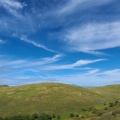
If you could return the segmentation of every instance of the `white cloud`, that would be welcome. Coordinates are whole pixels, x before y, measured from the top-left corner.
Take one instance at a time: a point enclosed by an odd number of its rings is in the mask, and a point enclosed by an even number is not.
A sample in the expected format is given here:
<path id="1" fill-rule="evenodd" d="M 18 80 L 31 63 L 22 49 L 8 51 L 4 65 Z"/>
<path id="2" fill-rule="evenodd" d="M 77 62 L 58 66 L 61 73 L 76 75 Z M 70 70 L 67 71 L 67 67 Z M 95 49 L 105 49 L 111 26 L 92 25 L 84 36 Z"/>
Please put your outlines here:
<path id="1" fill-rule="evenodd" d="M 52 65 L 43 67 L 43 70 L 59 70 L 64 69 L 62 70 L 67 69 L 74 69 L 74 68 L 86 65 L 98 62 L 106 60 L 107 59 L 99 59 L 95 60 L 79 60 L 74 63 L 70 64 L 58 65 Z"/>
<path id="2" fill-rule="evenodd" d="M 23 8 L 23 6 L 20 2 L 13 0 L 0 0 L 0 3 L 4 5 L 6 7 L 10 7 L 15 9 L 19 9 Z"/>
<path id="3" fill-rule="evenodd" d="M 52 57 L 48 57 L 37 60 L 27 60 L 29 59 L 21 60 L 22 59 L 16 60 L 8 60 L 5 58 L 4 57 L 0 59 L 0 80 L 4 80 L 2 81 L 4 82 L 0 81 L 0 83 L 4 83 L 11 85 L 23 84 L 44 82 L 47 81 L 51 82 L 56 81 L 66 83 L 79 85 L 84 86 L 86 85 L 91 86 L 98 86 L 102 85 L 113 84 L 120 79 L 120 69 L 116 69 L 104 71 L 101 72 L 101 70 L 96 68 L 97 69 L 87 69 L 81 68 L 84 69 L 83 73 L 81 69 L 79 74 L 79 69 L 77 73 L 76 73 L 65 75 L 57 75 L 53 73 L 52 75 L 51 70 L 55 70 L 55 71 L 59 70 L 63 70 L 68 69 L 74 70 L 74 68 L 78 68 L 82 66 L 87 65 L 105 60 L 106 59 L 88 60 L 79 60 L 74 63 L 61 65 L 57 63 L 61 58 L 63 56 L 58 54 Z M 9 81 L 6 81 L 7 80 Z"/>
<path id="4" fill-rule="evenodd" d="M 32 62 L 27 62 L 27 64 L 26 65 L 24 65 L 24 67 L 26 66 L 26 67 L 40 67 L 40 70 L 43 65 L 47 65 L 51 63 L 53 63 L 56 62 L 60 60 L 62 56 L 61 54 L 58 54 L 52 57 L 46 57 L 46 58 L 43 58 L 41 60 L 33 61 Z M 41 67 L 40 66 L 41 66 Z"/>
<path id="5" fill-rule="evenodd" d="M 96 50 L 100 50 L 104 49 L 117 47 L 120 46 L 120 22 L 114 22 L 110 23 L 105 23 L 101 24 L 97 23 L 92 24 L 88 24 L 82 27 L 78 27 L 68 30 L 66 35 L 65 36 L 65 41 L 68 43 L 69 49 L 77 51 L 80 51 L 92 53 L 96 52 Z"/>
<path id="6" fill-rule="evenodd" d="M 55 63 L 60 60 L 63 55 L 59 54 L 58 54 L 56 55 L 55 55 L 51 57 L 42 58 L 37 60 L 24 59 L 12 60 L 8 58 L 8 56 L 4 57 L 6 56 L 1 56 L 0 63 L 0 83 L 1 85 L 1 80 L 8 79 L 12 82 L 10 83 L 8 83 L 9 84 L 13 83 L 17 84 L 17 80 L 18 82 L 21 78 L 21 81 L 19 82 L 25 83 L 30 81 L 31 80 L 31 82 L 36 82 L 33 80 L 38 79 L 36 80 L 41 80 L 41 76 L 45 74 L 46 75 L 44 71 L 43 69 L 42 71 L 42 68 L 43 66 Z M 24 81 L 25 79 L 22 79 L 26 77 L 29 76 L 27 77 L 31 79 L 27 79 L 29 81 Z M 7 84 L 5 80 L 4 82 Z M 46 78 L 43 79 L 46 80 Z"/>
<path id="7" fill-rule="evenodd" d="M 14 68 L 18 67 L 21 68 L 23 64 L 25 64 L 29 61 L 25 60 L 10 60 L 2 59 L 1 57 L 0 64 L 1 69 L 2 67 L 5 68 Z"/>
<path id="8" fill-rule="evenodd" d="M 58 54 L 52 57 L 40 58 L 42 59 L 36 60 L 21 59 L 17 60 L 6 60 L 6 58 L 2 59 L 1 57 L 0 64 L 0 68 L 4 68 L 11 69 L 14 71 L 13 69 L 22 69 L 24 71 L 28 71 L 26 70 L 30 71 L 39 72 L 39 71 L 43 72 L 47 71 L 46 72 L 53 70 L 61 70 L 70 69 L 79 68 L 79 67 L 94 63 L 106 60 L 106 59 L 89 60 L 79 60 L 74 63 L 68 64 L 54 64 L 58 61 L 64 56 L 60 54 Z"/>
<path id="9" fill-rule="evenodd" d="M 19 16 L 19 12 L 18 14 L 19 10 L 20 10 L 25 6 L 27 5 L 16 0 L 0 0 L 0 5 L 3 7 L 11 14 L 18 17 Z"/>
<path id="10" fill-rule="evenodd" d="M 90 0 L 70 0 L 67 2 L 68 3 L 63 6 L 61 7 L 63 8 L 59 9 L 58 13 L 61 14 L 65 15 L 75 11 L 77 9 L 88 9 L 90 7 L 102 5 L 108 3 L 112 1 L 113 0 L 96 0 L 98 1 Z"/>
<path id="11" fill-rule="evenodd" d="M 87 72 L 89 73 L 86 74 L 94 74 L 99 72 L 101 70 L 97 69 L 93 69 Z"/>
<path id="12" fill-rule="evenodd" d="M 61 54 L 58 54 L 52 57 L 42 58 L 38 60 L 30 60 L 26 59 L 12 60 L 6 60 L 6 58 L 2 59 L 1 57 L 0 64 L 1 69 L 3 67 L 5 67 L 10 68 L 8 67 L 13 68 L 20 68 L 27 69 L 31 67 L 32 69 L 32 66 L 34 70 L 35 67 L 41 67 L 41 66 L 56 62 L 60 60 L 62 56 Z"/>
<path id="13" fill-rule="evenodd" d="M 23 41 L 24 41 L 35 46 L 43 49 L 50 52 L 56 52 L 52 50 L 43 45 L 32 40 L 30 40 L 26 37 L 28 36 L 23 35 L 20 39 Z"/>
<path id="14" fill-rule="evenodd" d="M 114 77 L 115 76 L 120 75 L 120 69 L 114 69 L 112 70 L 105 71 L 97 74 L 100 75 L 112 76 Z"/>
<path id="15" fill-rule="evenodd" d="M 120 75 L 120 69 L 107 70 L 107 71 L 102 72 L 98 69 L 94 69 L 83 73 L 75 74 L 68 75 L 58 76 L 54 76 L 54 80 L 55 79 L 59 82 L 71 84 L 83 86 L 87 87 L 96 86 L 103 86 L 107 85 L 114 84 L 118 83 L 120 80 L 119 81 Z M 105 73 L 109 73 L 110 74 L 105 74 Z"/>
<path id="16" fill-rule="evenodd" d="M 84 73 L 73 74 L 69 75 L 53 75 L 41 76 L 40 74 L 37 76 L 28 76 L 24 75 L 22 76 L 18 74 L 18 76 L 14 76 L 16 77 L 11 79 L 9 76 L 9 79 L 5 77 L 0 77 L 0 82 L 3 83 L 11 85 L 11 84 L 13 85 L 17 85 L 18 82 L 19 85 L 24 84 L 38 83 L 45 82 L 57 82 L 61 83 L 72 84 L 86 87 L 97 86 L 103 86 L 107 85 L 114 84 L 118 83 L 120 80 L 119 81 L 120 75 L 120 69 L 116 69 L 108 70 L 102 72 L 98 69 L 92 69 L 92 70 L 84 72 Z M 16 83 L 14 82 L 17 81 Z"/>

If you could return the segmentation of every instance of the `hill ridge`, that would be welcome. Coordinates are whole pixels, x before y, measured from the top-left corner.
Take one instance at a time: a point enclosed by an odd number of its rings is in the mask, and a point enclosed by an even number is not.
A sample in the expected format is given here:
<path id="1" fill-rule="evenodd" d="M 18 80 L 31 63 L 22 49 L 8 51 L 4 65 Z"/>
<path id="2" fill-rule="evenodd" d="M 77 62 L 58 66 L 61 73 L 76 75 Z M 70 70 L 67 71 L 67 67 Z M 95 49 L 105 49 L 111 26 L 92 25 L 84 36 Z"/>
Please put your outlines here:
<path id="1" fill-rule="evenodd" d="M 42 83 L 38 84 L 32 84 L 20 86 L 8 87 L 0 88 L 0 116 L 6 117 L 4 116 L 18 115 L 22 114 L 22 115 L 26 114 L 41 113 L 46 113 L 51 114 L 55 113 L 60 114 L 64 114 L 62 115 L 68 114 L 71 112 L 77 112 L 81 109 L 85 107 L 91 107 L 97 105 L 102 104 L 106 102 L 112 102 L 110 101 L 120 100 L 120 89 L 119 85 L 117 86 L 106 87 L 100 88 L 102 87 L 96 88 L 85 88 L 77 86 L 69 85 L 70 84 L 56 83 Z"/>

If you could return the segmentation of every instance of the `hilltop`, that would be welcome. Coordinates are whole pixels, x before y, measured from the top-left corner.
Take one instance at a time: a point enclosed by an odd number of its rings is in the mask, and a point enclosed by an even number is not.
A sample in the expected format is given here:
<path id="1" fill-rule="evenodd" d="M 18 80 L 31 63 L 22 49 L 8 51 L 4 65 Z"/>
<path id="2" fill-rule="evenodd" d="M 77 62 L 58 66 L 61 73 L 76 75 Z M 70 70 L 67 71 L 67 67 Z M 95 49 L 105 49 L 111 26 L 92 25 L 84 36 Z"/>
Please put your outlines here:
<path id="1" fill-rule="evenodd" d="M 8 116 L 17 115 L 24 115 L 28 114 L 30 115 L 35 113 L 39 114 L 41 113 L 54 114 L 60 114 L 63 116 L 69 116 L 70 113 L 78 113 L 84 108 L 90 108 L 94 106 L 100 106 L 104 104 L 105 103 L 114 102 L 112 101 L 120 100 L 120 85 L 115 85 L 102 87 L 94 88 L 83 88 L 81 87 L 64 84 L 58 83 L 43 83 L 39 84 L 33 84 L 20 86 L 12 87 L 0 87 L 0 116 L 4 117 Z M 110 113 L 106 113 L 106 115 L 108 114 Z"/>

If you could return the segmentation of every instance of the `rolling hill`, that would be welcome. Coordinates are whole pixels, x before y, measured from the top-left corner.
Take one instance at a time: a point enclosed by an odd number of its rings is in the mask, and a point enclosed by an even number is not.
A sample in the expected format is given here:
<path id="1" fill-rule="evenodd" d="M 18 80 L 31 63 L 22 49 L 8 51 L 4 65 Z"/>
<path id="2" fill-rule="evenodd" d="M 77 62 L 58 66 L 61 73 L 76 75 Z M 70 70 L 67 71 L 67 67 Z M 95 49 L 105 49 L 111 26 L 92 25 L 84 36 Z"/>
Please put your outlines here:
<path id="1" fill-rule="evenodd" d="M 31 115 L 35 113 L 40 114 L 40 113 L 55 114 L 59 114 L 63 116 L 63 118 L 68 118 L 69 114 L 71 113 L 80 114 L 84 114 L 82 110 L 84 108 L 86 109 L 95 107 L 95 108 L 99 109 L 103 109 L 105 104 L 116 101 L 120 101 L 120 85 L 114 85 L 102 87 L 94 88 L 83 88 L 81 87 L 64 84 L 58 83 L 43 83 L 39 84 L 33 84 L 20 86 L 12 87 L 0 87 L 0 116 L 4 117 L 8 116 L 21 115 L 27 115 L 27 114 Z M 102 117 L 111 116 L 109 115 L 113 110 L 111 107 L 109 110 L 105 112 L 103 116 L 100 118 L 95 118 L 97 120 L 104 120 Z M 117 106 L 113 108 L 115 110 L 120 108 Z M 91 113 L 90 117 L 91 116 L 90 118 L 94 118 L 94 114 L 93 116 Z M 86 117 L 87 115 L 89 113 L 86 113 Z M 70 118 L 73 120 L 74 118 Z M 77 120 L 80 118 L 76 118 Z M 89 117 L 88 120 L 90 120 Z"/>

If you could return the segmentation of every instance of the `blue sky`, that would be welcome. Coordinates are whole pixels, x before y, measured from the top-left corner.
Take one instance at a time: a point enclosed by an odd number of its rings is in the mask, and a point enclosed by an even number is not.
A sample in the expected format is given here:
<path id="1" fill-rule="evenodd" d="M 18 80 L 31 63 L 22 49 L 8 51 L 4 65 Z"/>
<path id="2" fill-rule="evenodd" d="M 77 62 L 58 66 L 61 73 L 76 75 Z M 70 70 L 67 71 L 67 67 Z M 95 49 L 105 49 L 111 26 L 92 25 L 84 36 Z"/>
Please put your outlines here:
<path id="1" fill-rule="evenodd" d="M 83 86 L 99 86 L 113 84 L 120 84 L 120 30 L 120 4 L 119 0 L 56 0 L 0 0 L 0 84 L 7 84 L 12 86 L 17 85 L 46 82 L 60 82 L 69 84 L 73 84 Z"/>

